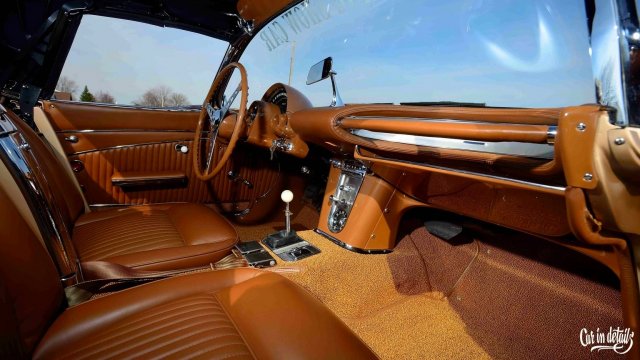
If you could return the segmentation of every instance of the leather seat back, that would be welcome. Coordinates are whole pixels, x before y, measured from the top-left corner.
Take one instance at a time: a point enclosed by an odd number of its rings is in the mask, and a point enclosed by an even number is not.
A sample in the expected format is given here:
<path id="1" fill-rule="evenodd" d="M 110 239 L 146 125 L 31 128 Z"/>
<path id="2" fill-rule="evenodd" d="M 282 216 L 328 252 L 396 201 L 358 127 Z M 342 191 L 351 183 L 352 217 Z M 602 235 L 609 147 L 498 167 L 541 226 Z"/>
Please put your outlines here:
<path id="1" fill-rule="evenodd" d="M 43 245 L 7 194 L 5 189 L 0 182 L 0 358 L 13 358 L 28 357 L 33 351 L 36 345 L 52 322 L 59 314 L 65 303 L 63 291 L 55 266 Z M 5 182 L 13 180 L 4 178 L 0 181 Z"/>
<path id="2" fill-rule="evenodd" d="M 50 203 L 51 210 L 59 212 L 69 235 L 71 233 L 75 222 L 85 210 L 84 200 L 82 196 L 78 191 L 71 176 L 65 169 L 59 158 L 53 151 L 49 144 L 42 139 L 35 131 L 13 114 L 8 112 L 9 117 L 14 125 L 22 135 L 30 147 L 30 152 L 37 163 L 39 179 L 37 179 L 38 185 L 45 191 L 49 190 L 51 199 L 53 203 Z"/>

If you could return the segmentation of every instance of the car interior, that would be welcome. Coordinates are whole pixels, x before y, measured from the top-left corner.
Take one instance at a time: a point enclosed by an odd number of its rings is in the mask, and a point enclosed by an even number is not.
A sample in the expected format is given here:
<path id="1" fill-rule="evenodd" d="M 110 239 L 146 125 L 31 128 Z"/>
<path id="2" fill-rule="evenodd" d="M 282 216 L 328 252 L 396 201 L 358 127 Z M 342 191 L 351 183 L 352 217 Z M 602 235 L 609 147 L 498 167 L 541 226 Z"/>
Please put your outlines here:
<path id="1" fill-rule="evenodd" d="M 331 56 L 310 67 L 306 83 L 332 82 L 332 105 L 312 105 L 304 90 L 278 81 L 257 95 L 247 83 L 253 74 L 242 64 L 242 51 L 262 27 L 307 2 L 234 0 L 204 2 L 171 0 L 93 1 L 53 0 L 12 4 L 0 19 L 14 30 L 2 30 L 0 127 L 0 358 L 68 358 L 365 359 L 452 358 L 608 358 L 616 352 L 590 352 L 581 341 L 581 329 L 638 328 L 640 306 L 637 255 L 640 248 L 640 133 L 635 126 L 621 126 L 614 108 L 597 103 L 545 108 L 517 108 L 448 104 L 342 103 Z M 165 109 L 56 99 L 53 90 L 83 14 L 125 19 L 186 30 L 227 41 L 230 45 L 201 106 Z M 638 347 L 623 347 L 626 358 L 640 358 Z M 593 19 L 597 8 L 587 6 L 587 14 Z"/>

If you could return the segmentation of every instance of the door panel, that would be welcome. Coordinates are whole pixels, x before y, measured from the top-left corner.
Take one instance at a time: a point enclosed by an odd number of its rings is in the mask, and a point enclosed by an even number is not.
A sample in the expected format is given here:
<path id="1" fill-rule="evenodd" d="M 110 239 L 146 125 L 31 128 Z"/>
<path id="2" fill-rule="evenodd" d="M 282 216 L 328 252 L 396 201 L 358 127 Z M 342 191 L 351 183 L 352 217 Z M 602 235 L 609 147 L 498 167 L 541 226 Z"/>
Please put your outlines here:
<path id="1" fill-rule="evenodd" d="M 113 204 L 134 205 L 167 202 L 193 202 L 227 204 L 249 202 L 267 192 L 279 179 L 277 166 L 269 161 L 268 154 L 264 152 L 256 154 L 255 150 L 240 146 L 234 150 L 234 154 L 221 175 L 206 183 L 196 179 L 192 165 L 192 143 L 198 115 L 198 111 L 170 111 L 127 108 L 56 101 L 44 103 L 43 107 L 70 161 L 80 161 L 83 167 L 76 174 L 89 204 Z M 187 176 L 186 184 L 168 186 L 149 184 L 143 187 L 123 189 L 111 183 L 113 177 L 132 172 L 151 175 L 183 172 Z M 239 181 L 232 181 L 226 174 L 231 171 L 254 184 L 251 188 Z M 176 145 L 186 145 L 189 150 L 186 154 L 176 149 Z M 222 156 L 223 143 L 215 151 L 216 159 Z M 246 155 L 251 150 L 251 156 Z"/>

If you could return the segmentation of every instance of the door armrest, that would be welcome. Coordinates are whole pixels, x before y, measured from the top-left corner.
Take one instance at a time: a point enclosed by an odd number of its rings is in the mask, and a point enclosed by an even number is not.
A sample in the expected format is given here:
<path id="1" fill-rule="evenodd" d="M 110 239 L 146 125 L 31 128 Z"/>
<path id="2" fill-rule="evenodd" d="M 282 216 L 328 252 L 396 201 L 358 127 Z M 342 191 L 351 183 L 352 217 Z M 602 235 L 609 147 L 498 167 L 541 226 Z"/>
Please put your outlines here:
<path id="1" fill-rule="evenodd" d="M 117 186 L 123 189 L 146 187 L 175 187 L 186 186 L 188 179 L 185 173 L 181 171 L 173 171 L 140 171 L 118 172 L 114 173 L 111 178 L 112 185 Z"/>

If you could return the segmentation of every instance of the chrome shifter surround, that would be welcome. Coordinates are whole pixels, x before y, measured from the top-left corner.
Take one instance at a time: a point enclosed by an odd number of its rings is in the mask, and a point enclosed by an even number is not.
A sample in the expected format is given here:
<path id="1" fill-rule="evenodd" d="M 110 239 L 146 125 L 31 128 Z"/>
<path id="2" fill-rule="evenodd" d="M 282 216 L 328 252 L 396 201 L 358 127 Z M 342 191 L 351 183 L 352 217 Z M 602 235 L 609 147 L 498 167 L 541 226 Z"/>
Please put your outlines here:
<path id="1" fill-rule="evenodd" d="M 331 206 L 328 217 L 328 229 L 334 233 L 338 233 L 344 229 L 349 215 L 352 209 L 361 186 L 365 178 L 367 171 L 366 166 L 361 162 L 354 160 L 341 160 L 332 159 L 331 163 L 335 167 L 341 170 L 336 188 L 334 194 L 328 197 L 331 202 Z"/>

